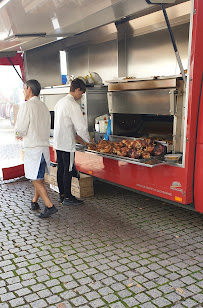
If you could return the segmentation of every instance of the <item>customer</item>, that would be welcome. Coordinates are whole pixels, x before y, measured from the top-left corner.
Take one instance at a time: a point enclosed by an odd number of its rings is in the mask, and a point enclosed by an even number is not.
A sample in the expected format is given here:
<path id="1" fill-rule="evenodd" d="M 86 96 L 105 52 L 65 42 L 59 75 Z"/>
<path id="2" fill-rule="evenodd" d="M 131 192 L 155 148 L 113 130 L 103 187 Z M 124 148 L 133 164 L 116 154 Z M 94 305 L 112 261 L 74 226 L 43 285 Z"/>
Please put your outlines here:
<path id="1" fill-rule="evenodd" d="M 56 149 L 58 166 L 57 175 L 57 179 L 59 190 L 59 201 L 64 205 L 80 204 L 84 202 L 76 198 L 71 194 L 71 182 L 73 174 L 74 155 L 76 150 L 75 145 L 75 138 L 79 139 L 83 142 L 89 142 L 90 138 L 84 118 L 79 103 L 83 93 L 86 91 L 86 87 L 83 81 L 77 78 L 71 82 L 70 93 L 58 101 L 58 102 L 55 106 L 54 140 L 54 148 Z"/>
<path id="2" fill-rule="evenodd" d="M 15 128 L 16 138 L 21 139 L 23 138 L 25 152 L 24 159 L 25 177 L 33 181 L 32 182 L 35 189 L 35 194 L 31 202 L 31 210 L 39 210 L 39 204 L 37 203 L 39 196 L 44 200 L 46 206 L 44 212 L 39 215 L 40 218 L 47 218 L 58 211 L 49 199 L 44 183 L 45 166 L 49 172 L 50 166 L 49 141 L 50 131 L 50 114 L 46 105 L 38 98 L 41 88 L 40 83 L 36 80 L 28 80 L 24 86 L 24 96 L 26 101 L 21 105 L 18 114 Z"/>

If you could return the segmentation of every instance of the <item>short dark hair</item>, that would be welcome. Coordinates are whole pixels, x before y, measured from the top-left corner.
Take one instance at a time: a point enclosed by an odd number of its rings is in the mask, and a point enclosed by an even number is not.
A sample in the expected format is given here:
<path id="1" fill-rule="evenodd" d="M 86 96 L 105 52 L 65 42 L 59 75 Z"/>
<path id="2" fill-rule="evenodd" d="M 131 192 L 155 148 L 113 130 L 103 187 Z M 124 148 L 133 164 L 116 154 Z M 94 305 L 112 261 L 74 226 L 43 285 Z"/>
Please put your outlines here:
<path id="1" fill-rule="evenodd" d="M 33 79 L 26 81 L 25 85 L 26 83 L 27 87 L 30 87 L 32 91 L 32 93 L 34 96 L 38 96 L 40 92 L 41 88 L 41 86 L 39 82 L 36 80 Z"/>
<path id="2" fill-rule="evenodd" d="M 75 90 L 79 88 L 79 89 L 85 93 L 86 89 L 86 85 L 85 84 L 81 79 L 77 78 L 73 80 L 72 80 L 70 88 L 70 92 L 75 92 Z"/>

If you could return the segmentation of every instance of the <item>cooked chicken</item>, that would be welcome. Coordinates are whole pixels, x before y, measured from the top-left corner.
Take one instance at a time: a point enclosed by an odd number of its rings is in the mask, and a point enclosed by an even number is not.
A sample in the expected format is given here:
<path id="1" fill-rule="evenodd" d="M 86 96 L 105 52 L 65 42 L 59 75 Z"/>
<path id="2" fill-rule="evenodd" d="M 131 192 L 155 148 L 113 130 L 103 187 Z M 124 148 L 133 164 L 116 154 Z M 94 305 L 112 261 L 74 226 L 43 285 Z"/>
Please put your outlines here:
<path id="1" fill-rule="evenodd" d="M 109 144 L 105 146 L 104 147 L 99 149 L 100 152 L 103 153 L 107 153 L 111 154 L 113 151 L 113 149 L 111 145 Z"/>
<path id="2" fill-rule="evenodd" d="M 117 152 L 117 155 L 125 157 L 128 155 L 129 149 L 126 147 L 122 147 L 121 146 L 120 151 Z"/>
<path id="3" fill-rule="evenodd" d="M 88 144 L 88 149 L 94 151 L 96 151 L 96 144 Z"/>
<path id="4" fill-rule="evenodd" d="M 149 152 L 143 152 L 142 155 L 143 160 L 144 159 L 152 157 L 151 156 Z"/>
<path id="5" fill-rule="evenodd" d="M 163 145 L 159 144 L 155 145 L 153 152 L 153 155 L 158 156 L 163 155 L 165 152 L 165 147 Z"/>
<path id="6" fill-rule="evenodd" d="M 140 150 L 132 149 L 129 153 L 129 157 L 131 158 L 138 159 L 142 156 L 142 150 Z"/>
<path id="7" fill-rule="evenodd" d="M 154 146 L 151 145 L 150 147 L 150 145 L 146 147 L 146 152 L 152 153 L 154 149 Z"/>
<path id="8" fill-rule="evenodd" d="M 100 140 L 98 144 L 97 145 L 91 144 L 87 145 L 89 150 L 97 151 L 102 153 L 106 153 L 113 154 L 125 157 L 127 156 L 131 158 L 137 159 L 144 158 L 150 158 L 152 154 L 153 155 L 158 156 L 164 154 L 166 148 L 162 145 L 158 143 L 156 145 L 152 139 L 148 138 L 145 138 L 141 139 L 137 139 L 133 141 L 132 141 L 128 139 L 124 139 L 120 142 L 113 142 L 104 140 Z"/>
<path id="9" fill-rule="evenodd" d="M 136 149 L 141 149 L 143 147 L 142 144 L 142 140 L 138 139 L 132 142 L 132 147 Z"/>

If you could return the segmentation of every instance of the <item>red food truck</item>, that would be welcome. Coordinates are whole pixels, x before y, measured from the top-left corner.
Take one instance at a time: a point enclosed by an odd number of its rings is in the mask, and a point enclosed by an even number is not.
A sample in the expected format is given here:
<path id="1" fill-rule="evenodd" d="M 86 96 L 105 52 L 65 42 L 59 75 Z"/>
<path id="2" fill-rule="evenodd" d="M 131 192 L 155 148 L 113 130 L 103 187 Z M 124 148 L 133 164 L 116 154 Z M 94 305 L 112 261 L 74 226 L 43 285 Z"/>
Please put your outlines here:
<path id="1" fill-rule="evenodd" d="M 175 92 L 176 100 L 176 112 L 171 112 L 170 98 L 165 100 L 169 103 L 168 108 L 170 116 L 174 119 L 168 125 L 173 127 L 172 135 L 173 135 L 172 141 L 176 143 L 175 153 L 182 153 L 182 161 L 174 163 L 158 164 L 152 168 L 138 163 L 134 163 L 125 158 L 120 158 L 110 157 L 110 154 L 100 154 L 89 151 L 81 152 L 76 152 L 76 163 L 78 170 L 110 182 L 132 189 L 179 203 L 183 205 L 194 204 L 195 210 L 199 212 L 203 213 L 203 165 L 202 161 L 203 153 L 203 95 L 202 91 L 203 83 L 203 42 L 202 38 L 203 20 L 203 1 L 199 0 L 195 0 L 192 15 L 192 23 L 189 67 L 187 73 L 187 82 L 186 87 L 176 78 L 152 78 L 152 80 L 130 81 L 130 86 L 126 86 L 126 83 L 113 83 L 109 84 L 109 99 L 111 99 L 111 104 L 113 119 L 113 133 L 119 133 L 115 126 L 119 126 L 119 116 L 121 122 L 130 123 L 132 113 L 126 113 L 126 110 L 120 106 L 125 99 L 132 102 L 129 98 L 133 91 L 134 96 L 141 93 L 147 95 L 146 99 L 143 94 L 140 102 L 142 106 L 137 106 L 136 111 L 144 105 L 148 109 L 153 107 L 154 111 L 149 111 L 150 114 L 160 113 L 164 101 L 163 97 Z M 149 97 L 155 101 L 157 97 L 161 97 L 156 110 L 155 104 L 151 107 L 148 105 Z M 167 122 L 166 110 L 164 109 L 161 118 L 153 119 L 155 128 L 157 122 L 165 117 Z M 185 90 L 185 105 L 183 108 L 183 100 Z M 128 108 L 132 111 L 132 106 L 129 102 Z M 142 119 L 142 123 L 147 121 L 149 119 Z M 139 112 L 146 115 L 146 111 Z M 125 129 L 118 134 L 125 132 Z"/>
<path id="2" fill-rule="evenodd" d="M 106 66 L 106 71 L 101 71 L 105 76 L 111 69 L 109 62 L 109 54 L 113 62 L 114 55 L 109 48 L 118 48 L 118 54 L 115 61 L 118 65 L 118 76 L 133 76 L 133 70 L 144 70 L 147 65 L 152 67 L 149 77 L 141 76 L 111 79 L 107 83 L 108 110 L 111 117 L 111 129 L 110 142 L 119 143 L 125 140 L 135 141 L 143 138 L 152 139 L 155 145 L 161 144 L 165 149 L 165 153 L 161 157 L 153 155 L 148 158 L 135 158 L 127 156 L 122 156 L 115 153 L 100 152 L 95 149 L 78 149 L 75 158 L 77 169 L 82 172 L 117 185 L 185 206 L 192 204 L 196 211 L 203 213 L 203 197 L 201 193 L 203 178 L 203 166 L 201 158 L 203 154 L 203 96 L 202 92 L 203 82 L 203 44 L 202 40 L 203 18 L 203 0 L 139 0 L 140 9 L 132 17 L 129 11 L 130 5 L 122 8 L 126 14 L 121 18 L 115 18 L 120 11 L 116 11 L 113 24 L 108 24 L 108 39 L 104 49 L 102 44 L 99 51 L 91 45 L 94 32 L 86 32 L 80 39 L 88 38 L 87 49 L 80 49 L 78 35 L 75 39 L 75 48 L 71 48 L 74 38 L 70 38 L 66 46 L 70 61 L 69 67 L 74 69 L 72 63 L 78 64 L 78 56 L 84 61 L 88 58 L 88 65 L 97 66 L 99 72 L 99 63 L 94 59 L 100 59 Z M 173 27 L 188 23 L 188 65 L 183 69 L 170 26 L 163 4 L 160 6 L 160 2 L 172 4 L 167 7 L 170 17 L 174 18 Z M 165 74 L 156 75 L 156 66 L 170 66 L 170 57 L 174 56 L 165 41 L 160 49 L 156 48 L 163 40 L 171 40 L 180 69 L 178 74 L 173 75 Z M 148 36 L 149 30 L 153 28 L 153 33 L 157 33 L 163 25 L 155 21 L 154 8 L 150 9 L 150 3 L 159 7 L 159 14 L 163 12 L 169 33 L 163 32 L 162 36 L 156 35 Z M 27 68 L 33 66 L 32 59 L 35 59 L 35 63 L 40 60 L 40 53 L 29 51 L 27 58 Z M 106 41 L 101 32 L 107 29 L 104 23 L 102 30 L 98 33 L 95 25 L 95 41 L 101 36 L 101 42 Z M 51 161 L 55 161 L 54 151 L 50 147 Z M 178 36 L 180 42 L 183 34 L 181 26 Z M 159 59 L 165 57 L 167 61 L 160 64 Z M 129 74 L 122 74 L 127 65 Z M 117 34 L 116 41 L 113 32 L 117 28 Z M 138 58 L 143 60 L 142 64 L 136 62 Z M 87 105 L 87 109 L 83 108 L 84 116 L 88 109 Z M 190 8 L 190 13 L 183 11 Z M 49 58 L 44 56 L 44 62 Z M 102 59 L 101 54 L 107 56 Z M 94 56 L 100 52 L 99 57 Z M 119 2 L 120 5 L 125 2 Z"/>

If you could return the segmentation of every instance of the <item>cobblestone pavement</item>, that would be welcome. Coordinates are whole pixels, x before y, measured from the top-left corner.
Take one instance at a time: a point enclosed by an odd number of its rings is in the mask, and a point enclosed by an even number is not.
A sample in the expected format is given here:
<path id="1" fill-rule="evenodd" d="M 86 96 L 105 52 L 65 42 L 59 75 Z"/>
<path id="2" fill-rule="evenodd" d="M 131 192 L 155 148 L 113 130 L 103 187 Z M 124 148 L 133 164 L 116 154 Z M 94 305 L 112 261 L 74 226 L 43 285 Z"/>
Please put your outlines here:
<path id="1" fill-rule="evenodd" d="M 199 307 L 203 307 L 203 256 L 202 229 L 203 215 L 159 201 L 98 181 L 94 182 L 95 196 L 85 199 L 84 205 L 67 207 L 57 204 L 57 194 L 49 189 L 49 195 L 59 210 L 54 216 L 45 220 L 40 220 L 29 208 L 33 190 L 30 182 L 22 179 L 15 182 L 0 185 L 0 298 L 0 308 L 14 307 L 59 308 L 81 307 L 85 308 L 108 307 L 114 308 L 129 307 L 151 308 L 156 307 Z M 43 202 L 39 206 L 43 209 Z"/>

